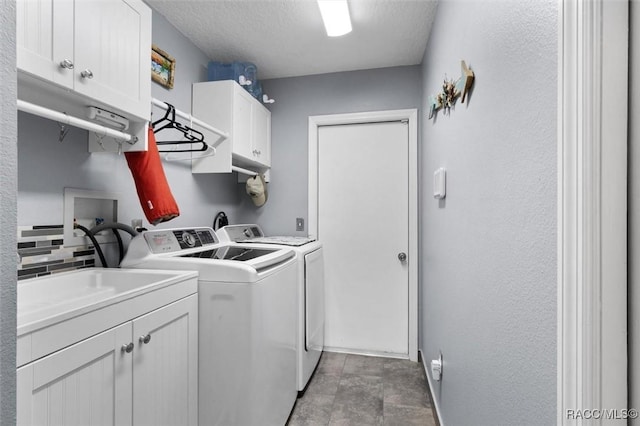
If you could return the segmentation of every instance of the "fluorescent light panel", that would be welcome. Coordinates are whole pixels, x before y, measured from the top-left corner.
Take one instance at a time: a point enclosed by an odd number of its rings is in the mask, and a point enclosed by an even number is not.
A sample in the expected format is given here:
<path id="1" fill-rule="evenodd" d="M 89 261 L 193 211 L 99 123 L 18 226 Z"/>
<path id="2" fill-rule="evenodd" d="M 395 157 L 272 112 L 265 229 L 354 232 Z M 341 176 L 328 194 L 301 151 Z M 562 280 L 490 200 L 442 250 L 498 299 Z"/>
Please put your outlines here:
<path id="1" fill-rule="evenodd" d="M 347 1 L 348 0 L 317 0 L 321 14 L 326 30 L 328 36 L 333 37 L 340 36 L 349 33 L 352 29 Z"/>

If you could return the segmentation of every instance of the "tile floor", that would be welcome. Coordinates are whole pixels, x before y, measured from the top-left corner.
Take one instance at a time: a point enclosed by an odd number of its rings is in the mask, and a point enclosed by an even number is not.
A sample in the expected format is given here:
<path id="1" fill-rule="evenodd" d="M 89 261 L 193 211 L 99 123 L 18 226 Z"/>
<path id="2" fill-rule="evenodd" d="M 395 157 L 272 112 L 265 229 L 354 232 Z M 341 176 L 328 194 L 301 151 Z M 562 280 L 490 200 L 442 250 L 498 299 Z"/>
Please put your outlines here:
<path id="1" fill-rule="evenodd" d="M 421 364 L 404 360 L 325 352 L 304 394 L 298 398 L 286 426 L 348 425 L 352 426 L 389 425 L 406 426 L 411 425 L 436 426 L 424 371 Z"/>

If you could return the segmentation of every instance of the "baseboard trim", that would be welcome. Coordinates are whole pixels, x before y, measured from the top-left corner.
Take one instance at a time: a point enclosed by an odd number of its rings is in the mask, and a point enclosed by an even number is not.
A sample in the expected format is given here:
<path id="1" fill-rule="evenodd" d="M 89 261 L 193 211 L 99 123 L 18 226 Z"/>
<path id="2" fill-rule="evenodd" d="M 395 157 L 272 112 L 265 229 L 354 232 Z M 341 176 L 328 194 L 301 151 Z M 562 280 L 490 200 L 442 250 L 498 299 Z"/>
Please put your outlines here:
<path id="1" fill-rule="evenodd" d="M 404 354 L 378 351 L 361 350 L 345 348 L 333 347 L 326 346 L 322 349 L 326 352 L 342 353 L 349 354 L 380 357 L 402 359 L 409 359 L 409 354 L 405 353 Z"/>
<path id="2" fill-rule="evenodd" d="M 426 361 L 423 355 L 421 350 L 418 351 L 420 361 L 421 361 L 424 370 L 428 385 L 429 396 L 431 400 L 434 409 L 436 424 L 439 426 L 444 426 L 442 419 L 440 408 L 438 401 L 434 397 L 434 388 L 432 383 L 432 379 L 429 373 L 429 369 L 426 364 Z"/>

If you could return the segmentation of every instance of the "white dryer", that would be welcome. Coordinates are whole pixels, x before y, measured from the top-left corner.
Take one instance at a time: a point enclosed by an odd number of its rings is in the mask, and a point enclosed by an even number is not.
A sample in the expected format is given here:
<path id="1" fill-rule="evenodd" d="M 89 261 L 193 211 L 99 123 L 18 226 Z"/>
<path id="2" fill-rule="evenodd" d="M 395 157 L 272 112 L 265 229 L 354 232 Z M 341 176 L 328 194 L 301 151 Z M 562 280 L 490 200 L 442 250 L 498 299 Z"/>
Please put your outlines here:
<path id="1" fill-rule="evenodd" d="M 128 268 L 194 270 L 199 272 L 198 285 L 199 351 L 198 368 L 199 372 L 198 417 L 200 425 L 248 426 L 257 425 L 281 426 L 285 424 L 297 397 L 296 336 L 297 301 L 293 296 L 297 287 L 297 264 L 294 250 L 278 247 L 257 247 L 253 245 L 221 244 L 211 228 L 148 230 L 133 238 L 121 266 Z"/>
<path id="2" fill-rule="evenodd" d="M 215 232 L 222 242 L 227 242 L 245 246 L 250 243 L 260 248 L 277 247 L 293 249 L 296 253 L 298 269 L 298 287 L 297 291 L 298 307 L 297 336 L 297 388 L 299 392 L 304 390 L 317 365 L 323 350 L 324 342 L 325 305 L 324 300 L 324 265 L 322 244 L 314 239 L 305 237 L 287 236 L 265 236 L 259 225 L 253 224 L 226 225 Z"/>

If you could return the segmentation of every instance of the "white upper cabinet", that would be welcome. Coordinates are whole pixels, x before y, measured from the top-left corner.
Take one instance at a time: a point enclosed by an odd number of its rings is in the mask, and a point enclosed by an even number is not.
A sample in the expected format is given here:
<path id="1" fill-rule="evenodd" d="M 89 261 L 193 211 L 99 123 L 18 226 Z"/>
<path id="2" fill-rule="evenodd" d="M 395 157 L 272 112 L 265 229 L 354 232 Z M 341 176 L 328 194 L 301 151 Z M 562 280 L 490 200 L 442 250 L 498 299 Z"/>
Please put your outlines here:
<path id="1" fill-rule="evenodd" d="M 67 88 L 73 88 L 74 73 L 73 69 L 74 63 L 73 41 L 74 27 L 74 1 L 34 0 L 18 0 L 17 5 L 17 63 L 18 69 L 28 72 L 45 80 L 53 82 Z"/>
<path id="2" fill-rule="evenodd" d="M 229 138 L 217 146 L 217 155 L 193 161 L 192 170 L 195 173 L 231 172 L 231 166 L 235 165 L 257 171 L 264 172 L 270 168 L 271 122 L 271 112 L 234 81 L 230 80 L 198 83 L 193 84 L 192 103 L 192 112 L 194 116 L 229 134 Z"/>
<path id="3" fill-rule="evenodd" d="M 75 5 L 75 35 L 76 81 L 75 90 L 90 97 L 120 108 L 133 114 L 147 119 L 150 115 L 150 94 L 151 14 L 150 9 L 139 0 L 109 0 L 96 1 L 76 0 Z"/>
<path id="4" fill-rule="evenodd" d="M 229 132 L 233 147 L 233 154 L 248 159 L 253 159 L 252 152 L 253 147 L 252 138 L 253 129 L 252 124 L 252 105 L 255 101 L 249 93 L 238 85 L 230 81 L 225 85 L 231 87 L 223 88 L 224 91 L 218 101 L 213 101 L 217 103 L 222 101 L 227 107 L 231 108 L 232 112 L 230 121 L 224 122 L 223 129 Z M 222 105 L 223 109 L 226 106 Z"/>
<path id="5" fill-rule="evenodd" d="M 266 166 L 270 166 L 271 134 L 271 112 L 268 110 L 258 102 L 252 105 L 252 136 L 251 155 L 254 160 Z"/>
<path id="6" fill-rule="evenodd" d="M 27 78 L 27 82 L 37 85 L 37 81 L 51 83 L 60 88 L 69 89 L 68 96 L 77 96 L 74 102 L 83 105 L 93 105 L 108 109 L 134 119 L 149 120 L 151 91 L 150 84 L 151 10 L 140 0 L 17 0 L 17 65 L 23 76 L 36 77 L 35 83 Z M 54 96 L 60 93 L 54 91 Z"/>

